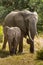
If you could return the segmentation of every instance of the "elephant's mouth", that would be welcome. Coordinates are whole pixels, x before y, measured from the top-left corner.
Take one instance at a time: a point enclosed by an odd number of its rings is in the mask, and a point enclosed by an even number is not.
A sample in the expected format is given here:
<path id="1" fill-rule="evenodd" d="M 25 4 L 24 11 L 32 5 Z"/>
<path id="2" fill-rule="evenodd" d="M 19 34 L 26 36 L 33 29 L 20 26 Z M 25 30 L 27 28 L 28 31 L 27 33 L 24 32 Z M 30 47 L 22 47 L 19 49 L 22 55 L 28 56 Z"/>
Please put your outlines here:
<path id="1" fill-rule="evenodd" d="M 31 44 L 32 42 L 32 40 L 31 39 L 27 39 L 27 44 Z"/>
<path id="2" fill-rule="evenodd" d="M 30 44 L 31 42 L 28 38 L 27 40 L 27 44 Z"/>
<path id="3" fill-rule="evenodd" d="M 30 44 L 31 42 L 31 40 L 29 39 L 27 39 L 27 44 Z"/>

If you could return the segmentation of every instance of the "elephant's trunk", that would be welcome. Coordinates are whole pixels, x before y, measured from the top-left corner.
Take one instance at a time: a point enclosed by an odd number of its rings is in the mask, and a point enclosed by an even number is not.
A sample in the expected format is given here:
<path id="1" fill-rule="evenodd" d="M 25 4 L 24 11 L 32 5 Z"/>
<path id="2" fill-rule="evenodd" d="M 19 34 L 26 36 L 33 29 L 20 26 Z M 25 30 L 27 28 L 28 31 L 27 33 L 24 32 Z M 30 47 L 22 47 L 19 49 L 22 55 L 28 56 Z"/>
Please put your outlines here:
<path id="1" fill-rule="evenodd" d="M 30 44 L 30 52 L 33 53 L 34 53 L 34 39 L 32 39 L 30 31 L 29 32 L 29 39 L 27 39 L 27 43 Z"/>

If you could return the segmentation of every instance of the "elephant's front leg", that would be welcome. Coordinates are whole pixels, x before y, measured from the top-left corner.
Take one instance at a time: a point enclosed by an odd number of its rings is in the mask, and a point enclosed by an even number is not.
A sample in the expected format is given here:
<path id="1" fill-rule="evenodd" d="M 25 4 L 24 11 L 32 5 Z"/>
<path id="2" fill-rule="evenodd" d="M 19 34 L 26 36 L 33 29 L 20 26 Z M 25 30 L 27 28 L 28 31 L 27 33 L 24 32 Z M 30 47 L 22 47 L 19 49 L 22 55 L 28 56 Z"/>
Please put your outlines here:
<path id="1" fill-rule="evenodd" d="M 28 39 L 27 38 L 27 43 L 30 44 L 30 52 L 33 53 L 34 53 L 34 40 Z"/>
<path id="2" fill-rule="evenodd" d="M 33 53 L 34 53 L 34 41 L 31 40 L 30 47 L 30 52 Z"/>
<path id="3" fill-rule="evenodd" d="M 34 33 L 32 34 L 31 32 L 31 38 L 29 38 L 30 40 L 30 52 L 33 53 L 34 53 L 34 40 L 35 34 Z"/>
<path id="4" fill-rule="evenodd" d="M 23 37 L 22 35 L 20 40 L 19 47 L 19 53 L 22 53 L 23 51 Z"/>
<path id="5" fill-rule="evenodd" d="M 10 42 L 8 42 L 9 47 L 10 55 L 13 55 L 12 43 Z"/>
<path id="6" fill-rule="evenodd" d="M 13 47 L 12 49 L 14 54 L 16 54 L 17 48 L 17 44 L 14 39 L 13 45 L 12 43 Z"/>

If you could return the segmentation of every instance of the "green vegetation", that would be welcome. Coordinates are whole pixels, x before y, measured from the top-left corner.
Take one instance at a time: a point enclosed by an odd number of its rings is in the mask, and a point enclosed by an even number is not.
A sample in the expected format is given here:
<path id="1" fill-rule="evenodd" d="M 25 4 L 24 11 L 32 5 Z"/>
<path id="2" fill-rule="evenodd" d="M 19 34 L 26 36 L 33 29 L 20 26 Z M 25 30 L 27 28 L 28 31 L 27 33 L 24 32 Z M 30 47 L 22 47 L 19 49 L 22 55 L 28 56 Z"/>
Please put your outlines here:
<path id="1" fill-rule="evenodd" d="M 37 59 L 43 60 L 43 48 L 41 48 L 41 49 L 37 51 Z"/>
<path id="2" fill-rule="evenodd" d="M 31 11 L 36 11 L 38 13 L 39 17 L 38 28 L 38 32 L 41 31 L 43 31 L 43 0 L 0 0 L 0 23 L 3 23 L 3 20 L 7 14 L 13 10 L 20 10 L 27 9 Z"/>
<path id="3" fill-rule="evenodd" d="M 1 25 L 0 28 L 0 42 L 3 42 L 3 29 Z"/>

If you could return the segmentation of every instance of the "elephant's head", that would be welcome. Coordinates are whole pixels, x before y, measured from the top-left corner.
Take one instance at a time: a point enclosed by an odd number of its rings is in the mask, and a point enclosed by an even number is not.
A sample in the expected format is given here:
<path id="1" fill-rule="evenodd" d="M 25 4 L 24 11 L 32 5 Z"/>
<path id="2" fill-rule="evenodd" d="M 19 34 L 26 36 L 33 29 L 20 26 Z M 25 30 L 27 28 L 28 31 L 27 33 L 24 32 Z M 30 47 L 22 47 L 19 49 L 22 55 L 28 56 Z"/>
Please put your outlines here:
<path id="1" fill-rule="evenodd" d="M 31 13 L 33 12 L 31 12 L 29 20 L 29 31 L 28 31 L 30 39 L 33 41 L 34 39 L 34 37 L 37 33 L 37 28 L 38 16 L 36 12 Z"/>
<path id="2" fill-rule="evenodd" d="M 6 34 L 9 41 L 10 40 L 11 43 L 13 39 L 14 38 L 15 32 L 13 32 L 13 29 L 15 28 L 11 27 L 5 26 L 6 30 Z"/>
<path id="3" fill-rule="evenodd" d="M 23 16 L 24 14 L 24 19 L 26 27 L 27 33 L 29 37 L 33 42 L 34 38 L 34 37 L 37 33 L 37 28 L 38 16 L 37 12 L 32 12 L 25 10 Z"/>

